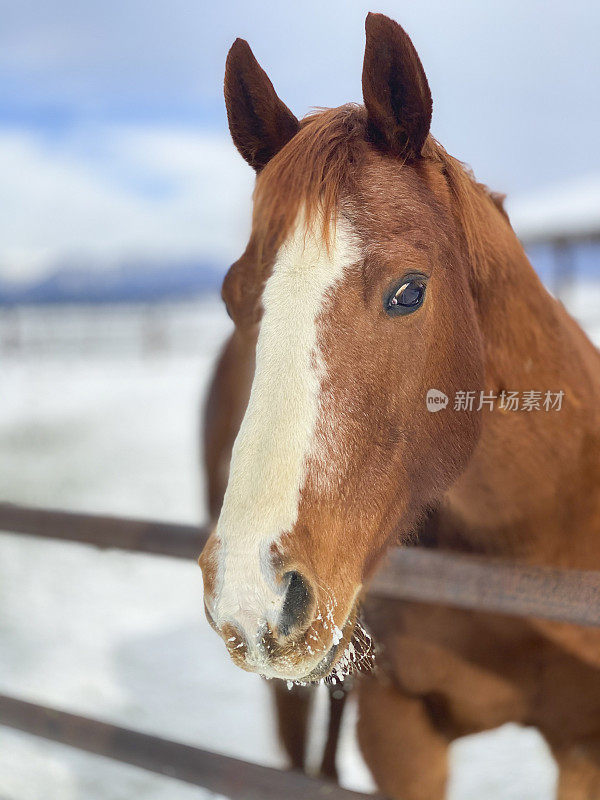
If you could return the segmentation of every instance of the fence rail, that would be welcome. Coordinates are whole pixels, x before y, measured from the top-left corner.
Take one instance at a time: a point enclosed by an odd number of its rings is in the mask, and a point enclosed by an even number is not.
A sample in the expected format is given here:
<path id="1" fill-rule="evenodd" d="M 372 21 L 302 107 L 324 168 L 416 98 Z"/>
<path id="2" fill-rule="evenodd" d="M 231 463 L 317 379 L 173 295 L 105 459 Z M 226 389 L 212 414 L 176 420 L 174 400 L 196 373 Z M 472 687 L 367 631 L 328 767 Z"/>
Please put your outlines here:
<path id="1" fill-rule="evenodd" d="M 196 560 L 209 535 L 207 528 L 190 525 L 89 514 L 20 506 L 8 503 L 0 503 L 0 530 L 39 537 L 62 540 L 92 545 L 103 549 L 107 548 Z"/>
<path id="2" fill-rule="evenodd" d="M 284 771 L 255 764 L 88 718 L 6 696 L 0 694 L 0 724 L 37 736 L 190 783 L 235 800 L 306 800 L 310 798 L 328 800 L 374 800 L 373 796 L 344 789 L 331 782 L 325 781 L 297 772 Z"/>
<path id="3" fill-rule="evenodd" d="M 435 603 L 476 610 L 547 619 L 581 625 L 600 626 L 600 572 L 538 567 L 482 557 L 414 547 L 408 547 L 393 551 L 371 584 L 370 593 L 393 600 L 408 600 Z M 208 529 L 189 525 L 112 517 L 24 507 L 0 502 L 0 530 L 39 537 L 57 539 L 134 552 L 177 557 L 185 559 L 196 559 L 208 537 Z"/>
<path id="4" fill-rule="evenodd" d="M 448 552 L 409 547 L 394 550 L 372 582 L 370 593 L 390 600 L 406 600 L 435 603 L 482 611 L 543 618 L 582 625 L 600 626 L 600 572 L 537 567 Z M 237 800 L 267 800 L 283 797 L 293 800 L 309 797 L 348 800 L 373 797 L 340 788 L 334 784 L 296 773 L 276 770 L 76 715 L 0 695 L 0 723 L 39 736 L 195 784 Z M 195 559 L 208 536 L 208 529 L 186 525 L 22 507 L 0 502 L 0 531 L 73 542 L 140 553 Z"/>

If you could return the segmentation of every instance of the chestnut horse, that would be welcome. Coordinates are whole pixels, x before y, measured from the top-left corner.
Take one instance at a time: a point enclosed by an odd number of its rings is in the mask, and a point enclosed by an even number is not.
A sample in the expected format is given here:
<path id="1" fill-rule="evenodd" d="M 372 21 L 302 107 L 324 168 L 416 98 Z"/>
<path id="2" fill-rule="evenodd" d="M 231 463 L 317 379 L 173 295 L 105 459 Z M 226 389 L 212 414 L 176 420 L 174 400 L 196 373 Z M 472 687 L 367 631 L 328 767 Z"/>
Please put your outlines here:
<path id="1" fill-rule="evenodd" d="M 380 601 L 367 595 L 369 580 L 392 545 L 420 542 L 425 546 L 462 550 L 563 567 L 600 569 L 600 356 L 574 321 L 543 286 L 528 261 L 497 196 L 480 184 L 429 135 L 432 101 L 424 70 L 407 34 L 388 17 L 369 14 L 362 82 L 364 104 L 319 111 L 299 121 L 278 97 L 245 41 L 236 40 L 226 61 L 225 94 L 230 130 L 236 147 L 257 173 L 252 231 L 247 249 L 226 275 L 222 295 L 236 328 L 221 358 L 208 402 L 206 442 L 212 512 L 218 521 L 202 555 L 206 614 L 237 665 L 268 677 L 308 683 L 352 669 L 358 650 L 357 609 L 360 602 L 378 647 L 376 669 L 355 679 L 359 706 L 358 735 L 364 757 L 382 793 L 404 800 L 440 800 L 446 791 L 449 744 L 454 738 L 512 721 L 539 728 L 560 766 L 558 797 L 570 800 L 600 798 L 600 632 L 545 621 L 525 620 L 416 603 Z M 306 697 L 292 693 L 293 716 L 279 698 L 280 724 L 289 752 L 299 762 L 306 729 Z M 561 407 L 507 404 L 508 393 L 564 393 Z M 425 401 L 431 388 L 451 398 L 447 406 L 432 414 Z"/>

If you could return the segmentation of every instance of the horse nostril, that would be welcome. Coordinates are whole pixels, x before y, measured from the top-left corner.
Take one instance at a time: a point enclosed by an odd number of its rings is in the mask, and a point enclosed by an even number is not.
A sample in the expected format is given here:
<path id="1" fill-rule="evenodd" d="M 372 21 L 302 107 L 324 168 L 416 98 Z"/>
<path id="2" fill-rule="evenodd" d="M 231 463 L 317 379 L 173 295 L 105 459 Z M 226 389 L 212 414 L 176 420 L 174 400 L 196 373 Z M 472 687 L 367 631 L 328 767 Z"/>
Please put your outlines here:
<path id="1" fill-rule="evenodd" d="M 288 579 L 288 586 L 279 622 L 279 629 L 282 636 L 289 636 L 293 631 L 305 626 L 308 621 L 308 615 L 312 597 L 312 593 L 308 583 L 298 571 L 290 571 L 283 576 Z"/>

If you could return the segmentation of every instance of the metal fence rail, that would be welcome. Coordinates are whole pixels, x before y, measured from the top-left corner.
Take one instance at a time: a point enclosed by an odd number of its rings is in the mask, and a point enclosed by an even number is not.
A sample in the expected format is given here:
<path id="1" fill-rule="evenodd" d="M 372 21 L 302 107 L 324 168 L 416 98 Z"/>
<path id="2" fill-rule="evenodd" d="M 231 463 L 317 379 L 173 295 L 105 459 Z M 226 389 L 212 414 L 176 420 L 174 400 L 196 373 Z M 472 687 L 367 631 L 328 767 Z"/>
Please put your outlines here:
<path id="1" fill-rule="evenodd" d="M 582 625 L 600 626 L 600 572 L 537 567 L 480 557 L 413 547 L 393 551 L 374 579 L 370 590 L 372 594 L 395 600 L 409 600 L 436 603 L 477 610 L 548 619 Z M 207 529 L 187 525 L 119 518 L 23 507 L 0 503 L 0 530 L 130 551 L 171 556 L 187 559 L 196 559 L 208 535 Z"/>
<path id="2" fill-rule="evenodd" d="M 298 772 L 284 771 L 255 764 L 99 721 L 0 695 L 0 723 L 34 735 L 196 785 L 234 800 L 313 800 L 375 800 L 373 796 L 344 789 L 333 783 L 317 779 Z"/>

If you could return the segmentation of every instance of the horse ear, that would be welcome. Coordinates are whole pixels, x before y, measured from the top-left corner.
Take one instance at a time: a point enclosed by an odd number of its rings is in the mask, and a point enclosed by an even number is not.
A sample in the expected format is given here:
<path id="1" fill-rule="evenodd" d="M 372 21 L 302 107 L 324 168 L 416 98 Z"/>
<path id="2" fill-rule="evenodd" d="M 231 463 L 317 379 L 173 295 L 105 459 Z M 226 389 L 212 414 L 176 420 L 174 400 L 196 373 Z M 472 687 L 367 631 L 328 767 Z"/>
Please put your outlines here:
<path id="1" fill-rule="evenodd" d="M 432 110 L 432 99 L 426 76 L 416 51 L 410 39 L 400 25 L 382 14 L 369 13 L 366 19 L 366 45 L 362 77 L 363 97 L 368 116 L 368 136 L 377 146 L 395 155 L 411 158 L 419 157 L 430 129 Z"/>
<path id="2" fill-rule="evenodd" d="M 234 143 L 242 156 L 255 170 L 260 171 L 277 152 L 292 138 L 299 128 L 298 120 L 277 95 L 271 82 L 256 60 L 247 42 L 238 38 L 231 47 L 227 57 L 224 86 L 225 101 L 230 132 Z"/>

